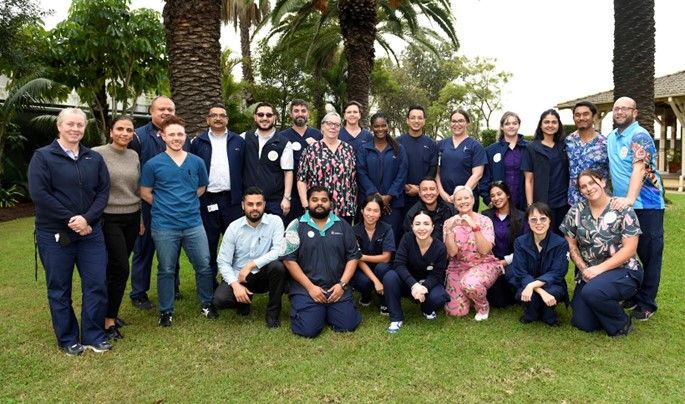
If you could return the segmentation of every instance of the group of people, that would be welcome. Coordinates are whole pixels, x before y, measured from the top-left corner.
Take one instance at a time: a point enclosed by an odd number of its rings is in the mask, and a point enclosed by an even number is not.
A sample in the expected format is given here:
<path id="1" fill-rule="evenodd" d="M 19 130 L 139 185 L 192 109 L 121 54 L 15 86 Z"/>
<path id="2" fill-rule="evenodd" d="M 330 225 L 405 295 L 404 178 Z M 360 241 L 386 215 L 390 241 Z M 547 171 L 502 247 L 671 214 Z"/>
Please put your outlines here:
<path id="1" fill-rule="evenodd" d="M 557 326 L 556 304 L 569 301 L 566 279 L 569 255 L 576 269 L 572 324 L 585 331 L 604 330 L 612 336 L 629 334 L 633 319 L 648 320 L 655 312 L 663 246 L 663 190 L 657 170 L 653 138 L 637 122 L 637 107 L 631 98 L 618 98 L 613 109 L 616 128 L 607 137 L 593 129 L 597 108 L 589 102 L 579 102 L 572 111 L 577 131 L 565 137 L 558 112 L 550 109 L 542 113 L 532 143 L 522 139 L 519 115 L 506 111 L 501 120 L 499 141 L 485 148 L 468 133 L 469 113 L 460 109 L 450 113 L 451 137 L 436 142 L 423 133 L 426 116 L 422 106 L 411 106 L 407 113 L 408 133 L 394 139 L 390 119 L 379 111 L 370 117 L 370 131 L 361 127 L 362 105 L 351 100 L 343 109 L 343 117 L 331 111 L 321 120 L 321 132 L 308 126 L 309 112 L 306 101 L 292 100 L 289 110 L 293 126 L 277 133 L 275 109 L 266 102 L 257 103 L 254 114 L 255 129 L 239 135 L 228 130 L 229 117 L 223 105 L 212 105 L 207 114 L 207 129 L 190 141 L 172 100 L 160 95 L 150 105 L 151 122 L 135 130 L 132 118 L 118 117 L 111 123 L 111 143 L 90 149 L 81 144 L 87 116 L 77 108 L 64 109 L 57 118 L 58 139 L 35 152 L 29 167 L 29 188 L 36 207 L 36 242 L 46 274 L 51 317 L 59 346 L 69 355 L 80 355 L 87 347 L 98 353 L 111 349 L 111 340 L 123 338 L 119 312 L 130 271 L 132 305 L 147 311 L 154 307 L 148 296 L 153 256 L 158 255 L 157 284 L 160 327 L 173 325 L 174 301 L 182 297 L 179 288 L 179 256 L 182 247 L 194 269 L 201 315 L 213 320 L 221 309 L 234 308 L 239 316 L 249 315 L 254 293 L 269 293 L 265 316 L 267 328 L 279 327 L 283 293 L 289 293 L 292 332 L 305 337 L 315 337 L 328 325 L 335 331 L 355 331 L 362 319 L 352 291 L 359 292 L 359 306 L 368 307 L 376 299 L 381 314 L 389 316 L 389 332 L 398 332 L 404 324 L 402 296 L 417 303 L 426 320 L 433 320 L 442 309 L 449 316 L 466 316 L 473 306 L 476 321 L 488 320 L 490 308 L 522 304 L 521 323 L 538 321 Z M 75 264 L 82 279 L 83 303 L 80 328 L 71 304 L 71 279 Z M 480 198 L 489 208 L 478 214 Z"/>

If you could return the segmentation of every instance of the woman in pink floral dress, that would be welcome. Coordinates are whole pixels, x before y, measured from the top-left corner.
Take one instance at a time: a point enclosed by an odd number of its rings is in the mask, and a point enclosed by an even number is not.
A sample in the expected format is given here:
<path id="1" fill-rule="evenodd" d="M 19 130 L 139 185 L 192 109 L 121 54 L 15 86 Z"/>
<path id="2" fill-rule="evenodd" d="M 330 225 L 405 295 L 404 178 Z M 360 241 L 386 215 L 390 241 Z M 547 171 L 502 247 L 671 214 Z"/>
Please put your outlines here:
<path id="1" fill-rule="evenodd" d="M 494 233 L 492 221 L 487 217 L 473 211 L 474 199 L 472 190 L 465 186 L 456 186 L 453 196 L 454 205 L 457 210 L 457 215 L 447 220 L 444 226 L 444 238 L 448 254 L 448 264 L 446 276 L 446 288 L 451 300 L 445 307 L 446 313 L 453 316 L 464 316 L 468 314 L 472 301 L 476 311 L 475 321 L 487 320 L 490 307 L 486 297 L 488 288 L 492 286 L 502 271 L 501 263 L 492 253 L 494 242 Z"/>

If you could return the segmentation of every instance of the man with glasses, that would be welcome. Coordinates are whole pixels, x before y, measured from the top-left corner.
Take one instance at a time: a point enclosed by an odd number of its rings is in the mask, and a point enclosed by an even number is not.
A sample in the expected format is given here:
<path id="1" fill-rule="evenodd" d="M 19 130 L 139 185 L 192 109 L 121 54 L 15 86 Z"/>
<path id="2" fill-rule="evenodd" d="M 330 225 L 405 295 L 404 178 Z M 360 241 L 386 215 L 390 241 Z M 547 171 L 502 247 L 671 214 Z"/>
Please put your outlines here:
<path id="1" fill-rule="evenodd" d="M 265 102 L 259 102 L 255 108 L 254 119 L 256 126 L 256 130 L 247 132 L 242 135 L 246 143 L 244 167 L 244 188 L 255 186 L 262 190 L 266 199 L 266 213 L 277 214 L 283 221 L 290 211 L 293 183 L 293 170 L 294 166 L 292 145 L 285 136 L 276 135 L 275 125 L 276 115 L 272 105 Z"/>
<path id="2" fill-rule="evenodd" d="M 217 104 L 210 108 L 207 117 L 208 129 L 195 138 L 191 144 L 190 152 L 198 156 L 204 161 L 209 180 L 206 191 L 200 198 L 200 211 L 204 228 L 207 235 L 210 254 L 210 259 L 215 289 L 217 285 L 216 278 L 218 270 L 217 263 L 217 250 L 220 236 L 224 233 L 229 224 L 241 216 L 242 185 L 245 142 L 241 137 L 227 129 L 228 117 L 226 110 L 223 105 Z"/>
<path id="3" fill-rule="evenodd" d="M 616 99 L 613 108 L 613 119 L 615 128 L 608 136 L 607 145 L 613 194 L 616 198 L 612 204 L 612 208 L 622 209 L 627 206 L 632 206 L 638 218 L 642 233 L 639 238 L 637 253 L 644 268 L 644 276 L 642 284 L 635 297 L 624 302 L 624 308 L 633 310 L 632 315 L 635 320 L 646 321 L 657 311 L 656 299 L 660 278 L 664 240 L 664 232 L 663 221 L 665 205 L 663 194 L 663 184 L 656 165 L 656 148 L 652 137 L 636 120 L 638 114 L 637 105 L 633 99 L 626 97 Z"/>
<path id="4" fill-rule="evenodd" d="M 309 113 L 307 101 L 299 99 L 293 99 L 290 105 L 290 116 L 293 123 L 291 127 L 280 132 L 278 136 L 283 136 L 290 142 L 292 147 L 294 164 L 293 169 L 293 177 L 295 182 L 297 176 L 300 158 L 303 151 L 310 145 L 323 138 L 320 131 L 314 128 L 308 126 Z M 286 224 L 305 213 L 294 183 L 290 195 L 292 196 L 290 213 L 286 216 Z"/>

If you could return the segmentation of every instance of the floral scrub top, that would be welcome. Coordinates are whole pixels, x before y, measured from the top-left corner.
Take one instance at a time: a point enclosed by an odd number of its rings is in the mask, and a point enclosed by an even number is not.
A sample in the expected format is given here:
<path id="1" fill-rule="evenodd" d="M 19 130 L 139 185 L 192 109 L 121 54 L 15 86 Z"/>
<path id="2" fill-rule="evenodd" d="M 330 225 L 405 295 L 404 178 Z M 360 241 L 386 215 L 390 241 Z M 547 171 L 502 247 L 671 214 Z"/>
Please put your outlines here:
<path id="1" fill-rule="evenodd" d="M 470 226 L 462 219 L 460 213 L 444 222 L 444 239 L 447 240 L 447 237 L 453 237 L 459 249 L 456 255 L 452 257 L 448 257 L 449 261 L 447 271 L 465 271 L 477 266 L 482 266 L 489 270 L 501 271 L 501 265 L 499 260 L 490 252 L 484 255 L 480 254 L 477 250 L 475 239 L 475 235 Z M 476 223 L 481 229 L 480 231 L 486 240 L 494 245 L 495 236 L 492 221 L 487 217 L 480 214 L 476 214 Z"/>
<path id="2" fill-rule="evenodd" d="M 308 188 L 315 186 L 322 186 L 330 191 L 332 197 L 332 211 L 337 216 L 354 216 L 356 211 L 357 193 L 355 153 L 353 147 L 347 143 L 341 141 L 334 153 L 322 140 L 314 143 L 306 148 L 301 155 L 297 176 L 297 180 L 305 183 Z"/>
<path id="3" fill-rule="evenodd" d="M 599 172 L 603 178 L 609 178 L 609 161 L 607 147 L 607 138 L 598 132 L 595 137 L 587 143 L 583 143 L 577 131 L 566 137 L 566 149 L 569 161 L 569 177 L 568 200 L 569 205 L 573 205 L 584 200 L 584 198 L 577 187 L 577 177 L 580 172 L 587 169 L 593 169 Z"/>
<path id="4" fill-rule="evenodd" d="M 590 266 L 598 265 L 614 255 L 622 246 L 623 238 L 641 235 L 641 231 L 638 220 L 633 208 L 629 207 L 623 210 L 614 210 L 608 205 L 598 219 L 593 218 L 588 202 L 579 202 L 570 209 L 560 227 L 560 231 L 567 236 L 575 239 L 582 258 Z M 629 274 L 639 282 L 642 278 L 642 267 L 634 255 L 622 266 L 629 269 Z"/>

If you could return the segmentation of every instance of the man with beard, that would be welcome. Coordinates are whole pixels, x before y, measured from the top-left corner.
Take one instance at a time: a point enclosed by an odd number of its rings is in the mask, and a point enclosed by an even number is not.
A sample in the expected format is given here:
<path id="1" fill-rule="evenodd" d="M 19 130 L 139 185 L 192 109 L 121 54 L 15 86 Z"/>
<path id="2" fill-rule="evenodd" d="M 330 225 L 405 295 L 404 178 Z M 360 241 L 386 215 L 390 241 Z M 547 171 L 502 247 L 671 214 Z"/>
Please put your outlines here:
<path id="1" fill-rule="evenodd" d="M 294 163 L 293 168 L 293 178 L 296 180 L 299 166 L 300 157 L 304 149 L 315 142 L 322 139 L 322 135 L 320 131 L 307 125 L 309 116 L 308 105 L 304 100 L 298 99 L 293 99 L 290 105 L 290 116 L 293 122 L 292 127 L 281 131 L 278 135 L 284 137 L 291 143 Z M 292 196 L 290 213 L 286 217 L 286 223 L 290 223 L 294 219 L 299 217 L 304 213 L 295 182 L 289 194 Z"/>
<path id="2" fill-rule="evenodd" d="M 160 314 L 159 325 L 163 327 L 171 327 L 174 310 L 174 273 L 182 246 L 195 271 L 197 292 L 201 302 L 201 314 L 210 319 L 218 317 L 216 311 L 212 304 L 213 289 L 208 244 L 200 213 L 199 197 L 204 193 L 208 180 L 207 172 L 203 161 L 198 157 L 183 150 L 186 140 L 185 123 L 180 117 L 170 116 L 164 120 L 160 128 L 162 137 L 166 144 L 166 151 L 154 157 L 143 167 L 140 179 L 140 197 L 152 207 L 151 212 L 152 220 L 150 232 L 157 252 L 158 263 L 157 284 Z"/>
<path id="3" fill-rule="evenodd" d="M 419 105 L 413 105 L 409 107 L 406 117 L 408 132 L 399 137 L 398 142 L 403 145 L 406 151 L 409 163 L 406 183 L 404 187 L 405 196 L 404 216 L 419 200 L 419 183 L 424 177 L 429 176 L 434 177 L 437 169 L 437 159 L 438 153 L 437 146 L 434 140 L 424 134 L 423 130 L 425 125 L 425 109 Z"/>
<path id="4" fill-rule="evenodd" d="M 242 135 L 246 142 L 243 184 L 245 188 L 255 186 L 263 190 L 266 201 L 266 212 L 280 216 L 283 221 L 291 208 L 291 200 L 293 184 L 293 170 L 294 166 L 292 146 L 286 137 L 277 135 L 275 129 L 275 123 L 276 117 L 274 108 L 271 104 L 264 102 L 259 102 L 255 108 L 254 119 L 257 126 L 256 130 L 247 132 Z"/>
<path id="5" fill-rule="evenodd" d="M 215 291 L 213 302 L 218 309 L 235 307 L 239 315 L 246 316 L 250 314 L 253 293 L 269 293 L 266 314 L 266 325 L 270 328 L 277 328 L 280 324 L 281 298 L 283 293 L 285 278 L 285 270 L 283 264 L 278 260 L 284 229 L 281 219 L 275 215 L 264 213 L 266 200 L 262 191 L 256 187 L 249 187 L 244 194 L 242 204 L 244 216 L 236 220 L 229 225 L 224 236 L 217 261 L 219 269 L 224 280 Z"/>
<path id="6" fill-rule="evenodd" d="M 354 331 L 361 322 L 361 317 L 354 305 L 351 289 L 348 284 L 354 273 L 361 253 L 352 229 L 349 224 L 331 212 L 331 198 L 327 189 L 319 186 L 313 186 L 307 192 L 308 209 L 301 218 L 289 226 L 284 245 L 288 250 L 283 251 L 284 264 L 293 279 L 290 290 L 291 312 L 291 328 L 294 334 L 309 338 L 317 337 L 328 323 L 335 332 L 345 332 Z M 294 243 L 294 251 L 287 248 Z"/>
<path id="7" fill-rule="evenodd" d="M 411 225 L 412 219 L 418 211 L 427 211 L 433 220 L 434 229 L 431 236 L 443 241 L 443 225 L 445 221 L 456 214 L 456 210 L 453 205 L 447 204 L 440 198 L 436 181 L 434 177 L 424 177 L 419 184 L 419 198 L 421 199 L 410 208 L 405 217 L 403 225 L 403 229 L 405 233 L 411 232 Z"/>
<path id="8" fill-rule="evenodd" d="M 602 178 L 609 178 L 609 161 L 607 153 L 607 138 L 596 130 L 593 125 L 597 110 L 596 106 L 588 101 L 580 101 L 573 107 L 573 119 L 577 130 L 565 138 L 566 148 L 569 160 L 569 174 L 568 203 L 572 206 L 578 202 L 586 200 L 577 188 L 577 177 L 583 170 L 592 169 L 601 174 Z"/>
<path id="9" fill-rule="evenodd" d="M 209 182 L 207 186 L 207 191 L 200 199 L 200 211 L 207 236 L 210 252 L 210 262 L 216 289 L 217 261 L 217 249 L 220 237 L 231 223 L 242 215 L 241 205 L 242 191 L 242 173 L 244 160 L 245 142 L 241 137 L 227 129 L 228 117 L 226 110 L 223 105 L 217 104 L 210 108 L 207 117 L 208 129 L 195 138 L 191 144 L 190 152 L 203 159 L 208 173 Z"/>
<path id="10" fill-rule="evenodd" d="M 663 222 L 665 206 L 662 181 L 656 166 L 656 148 L 652 137 L 636 120 L 638 114 L 637 105 L 633 99 L 626 97 L 616 99 L 613 108 L 613 118 L 615 129 L 606 137 L 613 194 L 616 198 L 612 203 L 612 208 L 621 209 L 627 206 L 632 206 L 637 216 L 642 233 L 639 237 L 637 252 L 644 269 L 644 278 L 636 296 L 624 302 L 624 308 L 633 309 L 632 316 L 635 320 L 645 321 L 651 318 L 657 309 L 656 300 L 660 278 L 664 240 L 664 231 Z"/>
<path id="11" fill-rule="evenodd" d="M 142 204 L 142 223 L 139 235 L 134 245 L 131 267 L 131 287 L 130 298 L 135 308 L 149 311 L 153 306 L 148 297 L 147 293 L 150 287 L 152 261 L 155 253 L 155 246 L 149 230 L 151 225 L 151 207 L 145 200 Z M 169 97 L 159 96 L 152 100 L 149 110 L 152 120 L 147 124 L 135 130 L 135 135 L 128 147 L 135 150 L 139 156 L 141 169 L 152 158 L 166 150 L 166 146 L 161 133 L 161 126 L 165 119 L 175 115 L 175 104 Z M 181 298 L 179 287 L 179 273 L 180 267 L 177 262 L 175 277 L 175 298 Z M 188 151 L 190 147 L 190 141 L 186 138 L 182 150 Z"/>

